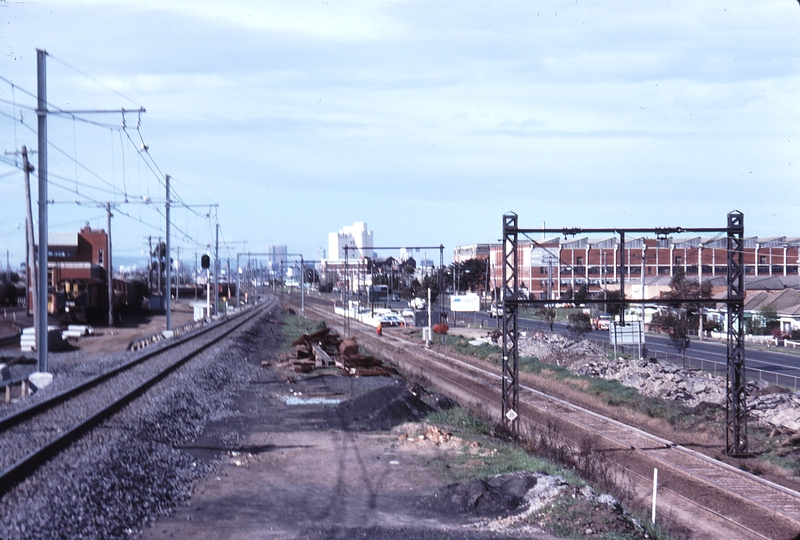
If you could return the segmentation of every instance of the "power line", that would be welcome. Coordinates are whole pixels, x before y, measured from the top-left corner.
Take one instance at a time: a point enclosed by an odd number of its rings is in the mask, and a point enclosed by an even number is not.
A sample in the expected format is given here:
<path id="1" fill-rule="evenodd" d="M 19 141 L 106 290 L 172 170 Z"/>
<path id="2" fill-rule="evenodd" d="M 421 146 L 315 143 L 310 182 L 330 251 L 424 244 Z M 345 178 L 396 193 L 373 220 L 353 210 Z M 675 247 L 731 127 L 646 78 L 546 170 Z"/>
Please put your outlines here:
<path id="1" fill-rule="evenodd" d="M 16 127 L 16 123 L 19 123 L 28 129 L 33 133 L 35 134 L 38 132 L 33 127 L 29 126 L 26 124 L 20 119 L 15 118 L 13 115 L 9 115 L 9 114 L 2 111 L 0 111 L 0 115 L 4 116 L 10 119 L 14 122 Z M 16 140 L 16 135 L 15 138 Z"/>
<path id="2" fill-rule="evenodd" d="M 83 72 L 73 66 L 58 58 L 49 53 L 46 53 L 49 57 L 55 60 L 65 66 L 71 69 L 77 73 L 89 79 L 117 95 L 130 102 L 140 107 L 142 107 L 141 105 L 132 99 L 124 95 L 116 90 Z"/>

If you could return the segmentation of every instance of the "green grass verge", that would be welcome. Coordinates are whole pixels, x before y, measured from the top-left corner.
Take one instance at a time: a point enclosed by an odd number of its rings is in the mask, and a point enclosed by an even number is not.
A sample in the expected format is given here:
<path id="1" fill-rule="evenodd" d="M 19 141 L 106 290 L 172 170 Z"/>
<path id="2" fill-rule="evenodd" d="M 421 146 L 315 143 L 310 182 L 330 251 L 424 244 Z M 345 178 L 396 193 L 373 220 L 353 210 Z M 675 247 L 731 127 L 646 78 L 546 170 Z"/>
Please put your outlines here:
<path id="1" fill-rule="evenodd" d="M 466 441 L 478 441 L 481 446 L 476 450 L 465 445 L 461 452 L 439 456 L 434 461 L 445 476 L 455 481 L 467 481 L 477 478 L 486 478 L 501 474 L 529 471 L 561 476 L 572 486 L 579 487 L 587 484 L 574 471 L 550 460 L 532 455 L 516 444 L 493 437 L 492 427 L 463 408 L 457 407 L 449 410 L 436 412 L 426 417 L 426 422 L 437 426 Z M 556 503 L 529 517 L 531 524 L 541 527 L 549 533 L 564 538 L 584 538 L 588 529 L 594 527 L 591 537 L 606 540 L 638 540 L 645 538 L 660 540 L 675 540 L 672 536 L 658 527 L 643 522 L 644 532 L 612 515 L 608 508 L 596 501 L 589 501 L 568 494 L 557 499 Z"/>
<path id="2" fill-rule="evenodd" d="M 462 354 L 479 358 L 483 360 L 490 361 L 498 364 L 502 357 L 501 351 L 500 347 L 494 345 L 484 344 L 477 346 L 471 345 L 468 339 L 460 336 L 448 335 L 446 339 L 447 347 Z"/>
<path id="3" fill-rule="evenodd" d="M 321 329 L 324 325 L 323 323 L 310 320 L 290 312 L 285 312 L 282 320 L 283 324 L 282 335 L 282 341 L 280 347 L 280 354 L 287 354 L 295 351 L 291 343 L 304 334 L 309 334 Z"/>
<path id="4" fill-rule="evenodd" d="M 476 452 L 463 451 L 453 456 L 441 457 L 441 464 L 446 475 L 457 480 L 491 477 L 501 474 L 525 471 L 541 472 L 553 475 L 560 475 L 572 484 L 580 486 L 586 483 L 571 471 L 549 460 L 531 455 L 522 448 L 512 443 L 505 442 L 493 436 L 493 429 L 489 424 L 477 418 L 464 408 L 457 407 L 449 410 L 436 412 L 426 417 L 426 422 L 440 427 L 465 441 L 478 440 L 482 447 Z"/>

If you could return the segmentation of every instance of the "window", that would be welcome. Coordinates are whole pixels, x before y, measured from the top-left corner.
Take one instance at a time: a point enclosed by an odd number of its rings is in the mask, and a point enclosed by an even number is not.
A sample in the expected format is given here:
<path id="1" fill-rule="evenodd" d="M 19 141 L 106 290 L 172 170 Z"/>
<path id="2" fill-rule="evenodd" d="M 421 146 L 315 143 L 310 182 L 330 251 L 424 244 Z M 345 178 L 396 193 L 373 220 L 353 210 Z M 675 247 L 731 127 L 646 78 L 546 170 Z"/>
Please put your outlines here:
<path id="1" fill-rule="evenodd" d="M 576 264 L 578 265 L 582 265 L 583 263 L 583 257 L 579 256 L 577 258 Z"/>
<path id="2" fill-rule="evenodd" d="M 98 263 L 99 265 L 103 265 L 104 263 L 104 251 L 103 249 L 99 249 L 98 252 Z"/>
<path id="3" fill-rule="evenodd" d="M 682 263 L 682 257 L 680 256 L 676 256 L 675 259 L 675 265 L 681 265 Z"/>
<path id="4" fill-rule="evenodd" d="M 759 259 L 759 264 L 763 265 L 767 264 L 767 257 L 765 256 L 760 256 Z"/>

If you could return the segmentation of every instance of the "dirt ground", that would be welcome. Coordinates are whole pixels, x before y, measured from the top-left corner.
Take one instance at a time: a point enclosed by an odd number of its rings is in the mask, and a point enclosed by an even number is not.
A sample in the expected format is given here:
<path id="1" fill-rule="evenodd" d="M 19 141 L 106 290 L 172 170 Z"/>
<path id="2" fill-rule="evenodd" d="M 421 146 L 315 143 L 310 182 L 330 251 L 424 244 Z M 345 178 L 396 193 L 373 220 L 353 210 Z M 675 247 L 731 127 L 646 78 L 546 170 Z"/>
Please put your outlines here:
<path id="1" fill-rule="evenodd" d="M 77 349 L 89 356 L 93 356 L 125 351 L 131 340 L 156 333 L 166 328 L 166 316 L 162 314 L 152 314 L 148 312 L 125 317 L 116 327 L 110 328 L 106 326 L 93 326 L 95 334 L 68 341 L 73 350 Z M 24 310 L 6 310 L 0 320 L 0 340 L 4 337 L 17 334 L 21 328 L 33 326 L 33 318 L 25 315 Z M 193 312 L 187 299 L 179 302 L 173 302 L 170 321 L 173 328 L 191 322 L 193 318 Z M 19 351 L 19 344 L 13 344 L 2 347 L 2 352 L 7 354 L 12 351 Z M 50 321 L 54 326 L 59 324 L 55 321 Z"/>
<path id="2" fill-rule="evenodd" d="M 203 436 L 185 449 L 201 460 L 219 456 L 225 463 L 218 474 L 197 485 L 188 504 L 177 509 L 173 515 L 159 520 L 143 533 L 142 539 L 186 538 L 201 539 L 423 539 L 501 539 L 520 538 L 519 531 L 510 535 L 493 529 L 491 525 L 509 514 L 502 506 L 478 513 L 478 503 L 470 505 L 471 511 L 454 512 L 451 504 L 462 504 L 464 497 L 489 500 L 485 493 L 442 491 L 453 482 L 433 463 L 463 449 L 463 445 L 436 444 L 418 438 L 419 418 L 432 409 L 408 391 L 408 382 L 396 377 L 345 378 L 337 368 L 322 369 L 306 375 L 296 374 L 275 357 L 275 351 L 266 351 L 262 359 L 272 365 L 262 368 L 247 390 L 237 397 L 234 416 L 207 427 Z M 525 538 L 552 540 L 552 536 L 532 531 Z"/>

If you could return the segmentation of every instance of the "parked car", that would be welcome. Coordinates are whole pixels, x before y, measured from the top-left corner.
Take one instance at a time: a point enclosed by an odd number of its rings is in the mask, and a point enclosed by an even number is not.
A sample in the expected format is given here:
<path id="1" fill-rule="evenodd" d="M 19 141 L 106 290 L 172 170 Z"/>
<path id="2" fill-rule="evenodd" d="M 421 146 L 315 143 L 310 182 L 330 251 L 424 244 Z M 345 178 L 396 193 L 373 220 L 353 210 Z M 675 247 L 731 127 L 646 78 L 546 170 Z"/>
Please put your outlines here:
<path id="1" fill-rule="evenodd" d="M 492 304 L 489 311 L 489 316 L 492 318 L 496 318 L 501 316 L 502 314 L 502 305 Z"/>
<path id="2" fill-rule="evenodd" d="M 414 317 L 414 310 L 410 308 L 405 308 L 401 313 L 402 316 L 405 317 Z"/>
<path id="3" fill-rule="evenodd" d="M 384 315 L 380 320 L 381 325 L 384 327 L 405 326 L 405 321 L 400 316 L 396 315 Z"/>
<path id="4" fill-rule="evenodd" d="M 611 323 L 613 320 L 613 316 L 609 314 L 601 313 L 596 316 L 593 322 L 593 327 L 599 330 L 609 330 Z"/>

